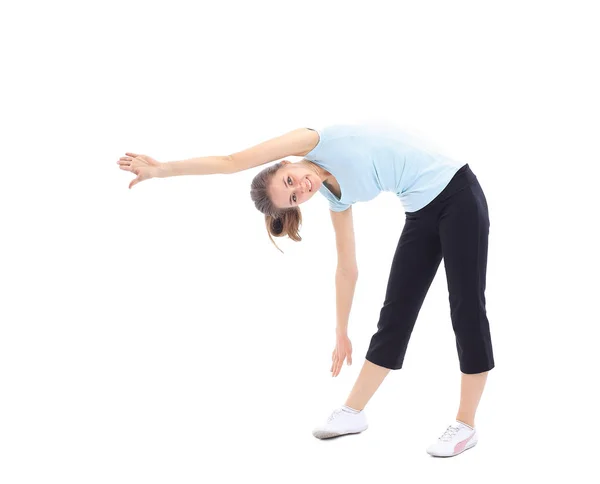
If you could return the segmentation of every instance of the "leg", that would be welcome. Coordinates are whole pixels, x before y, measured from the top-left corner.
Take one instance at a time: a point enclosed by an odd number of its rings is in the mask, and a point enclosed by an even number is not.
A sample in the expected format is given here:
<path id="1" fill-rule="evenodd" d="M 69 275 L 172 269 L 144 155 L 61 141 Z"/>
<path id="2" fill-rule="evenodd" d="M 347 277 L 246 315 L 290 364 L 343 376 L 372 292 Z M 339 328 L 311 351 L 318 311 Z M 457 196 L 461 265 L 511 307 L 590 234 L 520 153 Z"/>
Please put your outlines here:
<path id="1" fill-rule="evenodd" d="M 356 410 L 363 410 L 370 399 L 379 387 L 382 382 L 389 372 L 390 368 L 381 367 L 366 360 L 350 394 L 346 400 L 345 405 Z"/>
<path id="2" fill-rule="evenodd" d="M 428 447 L 427 451 L 430 455 L 438 457 L 448 457 L 457 455 L 477 444 L 478 438 L 477 432 L 475 429 L 475 413 L 487 379 L 487 372 L 475 374 L 463 374 L 461 388 L 461 400 L 455 423 L 451 424 L 438 440 Z"/>
<path id="3" fill-rule="evenodd" d="M 462 375 L 460 404 L 455 423 L 451 424 L 435 443 L 428 447 L 427 452 L 433 456 L 446 457 L 457 455 L 477 444 L 478 436 L 474 427 L 476 411 L 487 379 L 488 371 L 494 368 L 494 363 L 489 326 L 485 306 L 485 286 L 488 245 L 489 222 L 487 202 L 479 183 L 470 170 L 467 170 L 465 180 L 469 182 L 466 186 L 459 186 L 446 201 L 440 212 L 439 223 L 439 231 L 448 285 L 451 316 Z"/>
<path id="4" fill-rule="evenodd" d="M 408 343 L 422 304 L 436 273 L 442 258 L 442 252 L 440 240 L 437 230 L 435 212 L 425 210 L 406 214 L 406 221 L 393 259 L 384 302 L 377 327 L 377 332 L 373 335 L 365 358 L 373 364 L 390 369 L 398 369 L 402 367 Z"/>
<path id="5" fill-rule="evenodd" d="M 475 414 L 486 383 L 488 372 L 484 372 L 477 374 L 462 374 L 460 407 L 457 414 L 456 420 L 464 423 L 474 428 L 475 426 Z"/>
<path id="6" fill-rule="evenodd" d="M 479 183 L 475 181 L 449 199 L 449 203 L 443 209 L 440 217 L 439 231 L 448 286 L 452 325 L 455 334 L 461 373 L 472 374 L 487 372 L 494 367 L 494 362 L 489 325 L 486 312 L 485 301 L 486 273 L 488 246 L 489 220 L 486 200 Z"/>
<path id="7" fill-rule="evenodd" d="M 355 413 L 343 408 L 334 410 L 327 422 L 313 430 L 313 435 L 320 439 L 364 431 L 367 427 L 364 408 L 391 369 L 398 369 L 402 367 L 408 341 L 424 299 L 441 261 L 441 246 L 436 227 L 436 219 L 429 210 L 406 213 L 406 221 L 393 260 L 384 303 L 377 326 L 378 330 L 373 336 L 360 374 L 346 402 L 346 406 L 359 411 Z"/>

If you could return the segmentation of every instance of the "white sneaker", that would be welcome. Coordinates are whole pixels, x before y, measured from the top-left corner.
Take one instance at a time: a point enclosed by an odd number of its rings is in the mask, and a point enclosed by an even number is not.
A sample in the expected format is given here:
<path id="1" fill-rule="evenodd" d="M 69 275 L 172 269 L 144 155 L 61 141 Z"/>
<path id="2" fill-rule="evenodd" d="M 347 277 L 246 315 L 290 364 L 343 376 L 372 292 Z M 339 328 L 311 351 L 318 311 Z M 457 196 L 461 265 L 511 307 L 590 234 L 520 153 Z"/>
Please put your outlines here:
<path id="1" fill-rule="evenodd" d="M 332 413 L 324 424 L 318 427 L 313 430 L 313 436 L 320 439 L 325 439 L 342 435 L 349 434 L 359 433 L 367 429 L 368 426 L 364 410 L 357 413 L 352 413 L 340 407 L 332 412 Z"/>
<path id="2" fill-rule="evenodd" d="M 477 433 L 475 429 L 461 422 L 457 421 L 450 425 L 438 440 L 427 448 L 427 451 L 430 455 L 438 457 L 448 457 L 457 455 L 466 450 L 471 448 L 477 444 L 478 438 Z"/>

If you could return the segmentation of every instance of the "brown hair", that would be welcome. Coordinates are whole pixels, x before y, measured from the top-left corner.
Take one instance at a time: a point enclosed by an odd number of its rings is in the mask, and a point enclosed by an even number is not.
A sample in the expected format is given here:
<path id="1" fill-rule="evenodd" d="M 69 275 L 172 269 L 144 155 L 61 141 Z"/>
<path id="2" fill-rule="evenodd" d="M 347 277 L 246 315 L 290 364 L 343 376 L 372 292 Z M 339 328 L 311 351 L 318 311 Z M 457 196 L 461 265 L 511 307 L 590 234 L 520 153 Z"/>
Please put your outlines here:
<path id="1" fill-rule="evenodd" d="M 275 246 L 283 253 L 280 248 L 276 245 L 272 237 L 282 237 L 286 235 L 291 239 L 297 242 L 303 240 L 299 234 L 299 227 L 302 222 L 301 210 L 297 207 L 293 207 L 281 209 L 277 208 L 273 203 L 268 193 L 268 188 L 273 178 L 280 167 L 284 166 L 282 161 L 266 168 L 257 174 L 252 181 L 250 193 L 252 200 L 259 211 L 265 215 L 265 221 L 267 230 L 269 237 Z"/>

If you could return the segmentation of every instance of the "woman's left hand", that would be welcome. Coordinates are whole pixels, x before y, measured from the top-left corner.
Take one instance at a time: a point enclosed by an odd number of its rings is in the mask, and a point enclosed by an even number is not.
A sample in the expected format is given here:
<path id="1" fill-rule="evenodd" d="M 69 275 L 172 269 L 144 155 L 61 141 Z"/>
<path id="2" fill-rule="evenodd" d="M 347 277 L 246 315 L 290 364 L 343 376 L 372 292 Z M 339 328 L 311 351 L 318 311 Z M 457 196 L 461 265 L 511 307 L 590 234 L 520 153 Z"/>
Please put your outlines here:
<path id="1" fill-rule="evenodd" d="M 332 365 L 330 371 L 333 377 L 337 376 L 341 370 L 344 360 L 347 360 L 347 364 L 348 366 L 352 364 L 352 344 L 346 333 L 341 334 L 336 334 L 336 345 L 332 354 Z"/>
<path id="2" fill-rule="evenodd" d="M 138 177 L 130 182 L 129 187 L 130 189 L 139 182 L 156 177 L 160 175 L 162 163 L 147 155 L 143 155 L 127 152 L 125 156 L 120 158 L 120 159 L 117 163 L 121 169 L 134 173 Z"/>

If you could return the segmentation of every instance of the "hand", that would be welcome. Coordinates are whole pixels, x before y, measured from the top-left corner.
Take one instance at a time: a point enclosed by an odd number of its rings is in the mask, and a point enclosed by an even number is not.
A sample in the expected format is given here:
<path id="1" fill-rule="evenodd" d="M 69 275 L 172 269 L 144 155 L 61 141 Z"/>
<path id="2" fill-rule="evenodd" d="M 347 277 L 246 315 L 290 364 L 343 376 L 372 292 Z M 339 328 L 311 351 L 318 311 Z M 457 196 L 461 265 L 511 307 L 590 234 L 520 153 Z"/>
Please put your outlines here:
<path id="1" fill-rule="evenodd" d="M 126 152 L 126 156 L 122 157 L 117 162 L 122 170 L 130 171 L 138 176 L 130 182 L 129 186 L 130 190 L 133 186 L 141 181 L 158 176 L 162 164 L 149 156 L 145 155 L 139 155 L 134 153 Z"/>
<path id="2" fill-rule="evenodd" d="M 332 358 L 332 365 L 330 371 L 334 373 L 332 373 L 332 378 L 338 375 L 345 359 L 347 360 L 347 364 L 349 367 L 352 363 L 352 347 L 351 342 L 346 333 L 343 334 L 336 334 L 336 346 L 333 351 Z"/>

